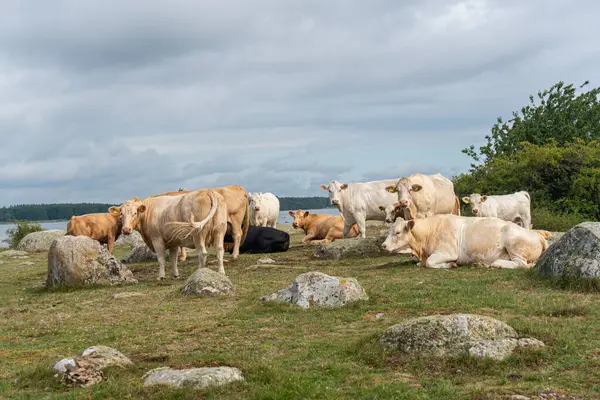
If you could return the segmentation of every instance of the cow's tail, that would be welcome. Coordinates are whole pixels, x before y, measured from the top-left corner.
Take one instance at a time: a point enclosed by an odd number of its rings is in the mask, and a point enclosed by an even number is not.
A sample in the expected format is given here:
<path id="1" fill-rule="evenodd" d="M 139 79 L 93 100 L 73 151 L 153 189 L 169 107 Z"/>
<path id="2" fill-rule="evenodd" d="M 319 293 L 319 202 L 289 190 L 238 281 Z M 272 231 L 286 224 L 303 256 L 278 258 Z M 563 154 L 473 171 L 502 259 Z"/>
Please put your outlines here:
<path id="1" fill-rule="evenodd" d="M 540 242 L 541 240 L 543 250 L 547 250 L 546 249 L 548 246 L 547 239 L 553 236 L 554 235 L 550 232 L 545 230 L 532 230 L 536 233 L 537 233 L 540 238 Z"/>
<path id="2" fill-rule="evenodd" d="M 199 234 L 213 217 L 216 213 L 218 206 L 218 200 L 215 193 L 212 189 L 208 189 L 208 195 L 211 201 L 211 208 L 206 218 L 205 218 L 199 222 L 195 222 L 193 213 L 191 214 L 189 222 L 170 222 L 167 224 L 173 225 L 174 229 L 172 233 L 171 240 L 181 240 L 185 239 L 194 233 Z"/>
<path id="3" fill-rule="evenodd" d="M 247 195 L 246 193 L 245 200 L 245 212 L 241 227 L 242 231 L 242 236 L 240 242 L 240 246 L 244 243 L 247 235 L 248 229 L 249 231 L 250 219 L 249 200 Z"/>
<path id="4" fill-rule="evenodd" d="M 458 196 L 455 195 L 455 203 L 453 211 L 453 214 L 458 216 L 462 215 L 460 213 L 460 201 L 458 197 Z"/>

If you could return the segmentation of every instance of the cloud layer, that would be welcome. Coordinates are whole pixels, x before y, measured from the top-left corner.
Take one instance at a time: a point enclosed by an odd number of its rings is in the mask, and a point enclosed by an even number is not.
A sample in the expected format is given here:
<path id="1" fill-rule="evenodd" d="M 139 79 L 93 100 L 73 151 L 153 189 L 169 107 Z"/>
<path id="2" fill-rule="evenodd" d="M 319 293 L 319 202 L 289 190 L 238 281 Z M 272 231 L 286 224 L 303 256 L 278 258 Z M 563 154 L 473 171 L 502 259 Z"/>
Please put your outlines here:
<path id="1" fill-rule="evenodd" d="M 529 95 L 560 81 L 580 83 L 589 78 L 596 87 L 600 81 L 600 53 L 596 47 L 595 17 L 600 11 L 600 3 L 584 0 L 575 7 L 570 2 L 557 0 L 375 1 L 245 0 L 189 2 L 152 0 L 128 4 L 112 0 L 92 2 L 59 0 L 50 2 L 6 0 L 0 22 L 0 205 L 23 203 L 96 201 L 111 202 L 173 190 L 240 184 L 250 191 L 269 191 L 281 196 L 323 195 L 318 186 L 335 178 L 345 182 L 389 178 L 415 172 L 454 174 L 467 170 L 470 160 L 459 151 L 471 144 L 480 144 L 498 116 L 506 117 L 526 103 Z"/>

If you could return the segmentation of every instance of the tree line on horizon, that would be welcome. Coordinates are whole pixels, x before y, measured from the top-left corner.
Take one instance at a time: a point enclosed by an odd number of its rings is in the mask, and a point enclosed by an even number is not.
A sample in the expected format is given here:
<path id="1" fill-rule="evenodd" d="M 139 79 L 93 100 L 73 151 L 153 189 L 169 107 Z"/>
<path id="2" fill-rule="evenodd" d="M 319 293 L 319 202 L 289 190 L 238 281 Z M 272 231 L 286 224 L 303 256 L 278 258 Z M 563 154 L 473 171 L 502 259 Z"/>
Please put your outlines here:
<path id="1" fill-rule="evenodd" d="M 103 213 L 107 212 L 108 208 L 116 204 L 92 203 L 57 203 L 55 204 L 32 204 L 16 205 L 0 208 L 0 222 L 31 221 L 43 221 L 66 220 L 70 219 L 73 215 L 80 215 L 92 213 Z M 280 208 L 282 211 L 302 209 L 317 209 L 330 208 L 329 197 L 279 197 L 280 203 Z"/>

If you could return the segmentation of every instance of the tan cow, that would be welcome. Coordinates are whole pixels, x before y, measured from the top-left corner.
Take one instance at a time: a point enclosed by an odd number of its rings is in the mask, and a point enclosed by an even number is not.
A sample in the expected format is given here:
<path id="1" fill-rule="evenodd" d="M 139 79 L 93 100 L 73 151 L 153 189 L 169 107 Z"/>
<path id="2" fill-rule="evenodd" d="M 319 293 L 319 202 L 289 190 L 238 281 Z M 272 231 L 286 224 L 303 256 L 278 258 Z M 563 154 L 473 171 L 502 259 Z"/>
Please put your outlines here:
<path id="1" fill-rule="evenodd" d="M 468 217 L 446 214 L 406 221 L 399 218 L 390 229 L 387 237 L 382 246 L 385 251 L 396 253 L 403 249 L 410 248 L 414 254 L 427 268 L 452 268 L 457 265 L 478 264 L 495 268 L 505 268 L 510 269 L 531 267 L 548 247 L 546 239 L 552 236 L 551 232 L 538 230 L 528 230 L 511 222 L 492 217 Z"/>
<path id="2" fill-rule="evenodd" d="M 311 214 L 298 208 L 297 212 L 289 211 L 289 215 L 294 217 L 293 226 L 296 229 L 304 229 L 305 235 L 301 242 L 313 244 L 329 243 L 337 239 L 342 239 L 344 231 L 344 222 L 341 216 L 334 216 L 326 214 Z M 348 235 L 349 238 L 357 237 L 359 233 L 357 224 L 353 224 Z"/>
<path id="3" fill-rule="evenodd" d="M 236 260 L 239 256 L 239 249 L 241 245 L 245 240 L 250 222 L 249 202 L 248 195 L 244 188 L 238 185 L 224 186 L 226 187 L 211 188 L 224 197 L 227 207 L 228 218 L 227 221 L 231 226 L 231 235 L 233 239 L 233 248 L 232 257 Z M 165 196 L 177 196 L 191 192 L 180 189 L 176 192 L 165 192 L 152 197 Z M 184 261 L 186 258 L 185 250 L 182 246 L 180 256 L 180 261 Z"/>
<path id="4" fill-rule="evenodd" d="M 67 225 L 67 231 L 66 235 L 79 236 L 86 236 L 98 241 L 102 244 L 107 244 L 109 252 L 113 252 L 115 242 L 119 237 L 121 233 L 121 225 L 119 216 L 108 213 L 94 213 L 78 216 L 72 216 Z"/>
<path id="5" fill-rule="evenodd" d="M 216 247 L 219 273 L 224 274 L 223 260 L 224 250 L 223 246 L 224 238 L 227 228 L 227 208 L 224 197 L 214 190 L 205 189 L 185 193 L 178 196 L 154 196 L 140 200 L 136 198 L 126 201 L 119 207 L 110 207 L 109 212 L 114 215 L 119 215 L 122 223 L 122 233 L 129 236 L 135 228 L 140 233 L 144 241 L 157 256 L 159 263 L 159 280 L 165 279 L 165 250 L 169 250 L 170 254 L 176 254 L 178 247 L 193 247 L 197 250 L 199 261 L 199 269 L 204 268 L 207 245 Z M 178 278 L 177 257 L 171 257 L 172 272 L 173 278 Z"/>
<path id="6" fill-rule="evenodd" d="M 414 174 L 400 179 L 393 185 L 386 187 L 385 190 L 391 193 L 397 193 L 399 206 L 408 210 L 410 218 L 422 218 L 440 214 L 451 214 L 460 215 L 460 202 L 454 191 L 454 185 L 450 180 L 438 173 L 433 175 Z"/>

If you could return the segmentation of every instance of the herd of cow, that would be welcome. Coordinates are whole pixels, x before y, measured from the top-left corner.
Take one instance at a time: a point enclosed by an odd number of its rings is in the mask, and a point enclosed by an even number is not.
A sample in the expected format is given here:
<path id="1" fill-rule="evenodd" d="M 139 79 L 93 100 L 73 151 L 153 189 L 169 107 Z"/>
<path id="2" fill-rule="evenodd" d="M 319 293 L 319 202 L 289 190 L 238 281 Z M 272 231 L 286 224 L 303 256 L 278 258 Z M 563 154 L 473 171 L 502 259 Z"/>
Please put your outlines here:
<path id="1" fill-rule="evenodd" d="M 320 187 L 329 193 L 330 203 L 338 209 L 341 215 L 314 214 L 301 210 L 288 212 L 294 218 L 293 227 L 304 231 L 303 243 L 318 244 L 345 238 L 366 237 L 366 220 L 383 221 L 390 228 L 381 248 L 389 253 L 410 253 L 423 265 L 430 268 L 452 268 L 462 264 L 480 264 L 497 268 L 516 268 L 531 266 L 548 246 L 546 239 L 552 235 L 546 231 L 534 230 L 531 223 L 530 196 L 524 191 L 506 195 L 484 196 L 476 193 L 462 199 L 470 205 L 474 217 L 460 216 L 460 199 L 455 195 L 453 182 L 439 174 L 430 175 L 415 174 L 399 179 L 343 184 L 335 180 Z M 218 271 L 224 274 L 223 257 L 226 249 L 236 260 L 240 253 L 265 253 L 287 251 L 289 247 L 289 234 L 276 228 L 280 210 L 279 200 L 271 193 L 248 193 L 239 185 L 189 191 L 167 192 L 141 199 L 135 197 L 119 206 L 110 207 L 107 213 L 73 216 L 67 225 L 67 235 L 87 236 L 106 244 L 111 252 L 118 237 L 138 231 L 146 244 L 157 256 L 159 264 L 159 279 L 165 279 L 166 250 L 169 250 L 173 278 L 179 277 L 177 263 L 186 259 L 185 247 L 196 248 L 199 261 L 199 268 L 204 268 L 208 246 L 216 249 Z"/>

